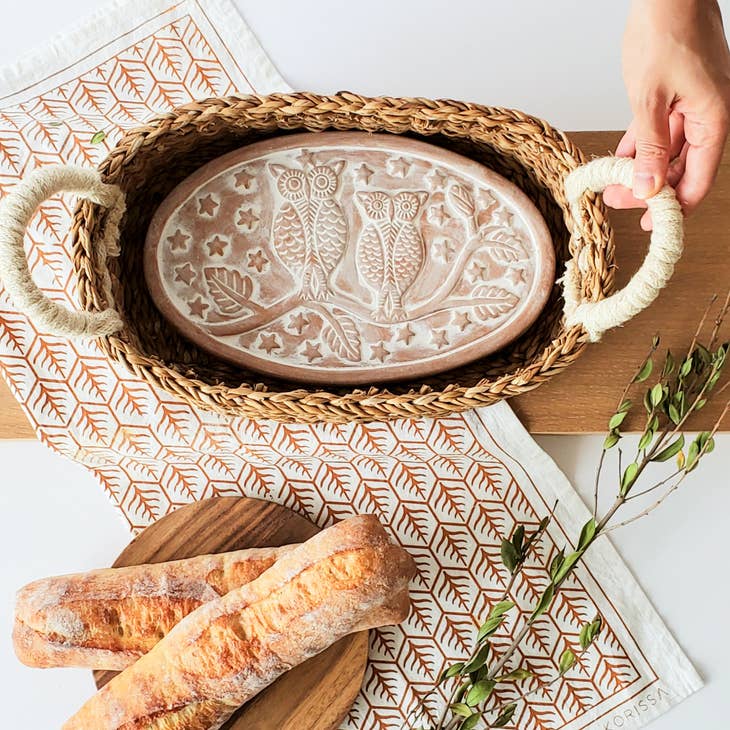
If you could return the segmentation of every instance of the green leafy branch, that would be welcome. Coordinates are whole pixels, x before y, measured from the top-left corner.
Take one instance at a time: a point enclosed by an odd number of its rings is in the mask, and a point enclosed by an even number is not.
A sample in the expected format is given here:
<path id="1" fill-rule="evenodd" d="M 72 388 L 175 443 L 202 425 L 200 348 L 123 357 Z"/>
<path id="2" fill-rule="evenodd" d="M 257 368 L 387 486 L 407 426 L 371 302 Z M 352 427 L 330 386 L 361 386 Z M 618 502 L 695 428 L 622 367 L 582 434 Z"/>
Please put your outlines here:
<path id="1" fill-rule="evenodd" d="M 661 505 L 714 448 L 714 437 L 730 408 L 728 400 L 710 431 L 701 432 L 691 439 L 682 432 L 690 416 L 705 407 L 710 397 L 722 395 L 730 383 L 716 390 L 727 362 L 730 344 L 718 342 L 720 329 L 730 308 L 729 292 L 717 315 L 707 345 L 699 344 L 700 334 L 717 299 L 712 299 L 684 356 L 677 359 L 669 350 L 658 365 L 655 357 L 660 344 L 658 336 L 653 339 L 649 352 L 624 390 L 610 419 L 596 473 L 592 514 L 572 546 L 562 548 L 545 567 L 549 578 L 548 584 L 505 650 L 499 655 L 494 654 L 490 638 L 502 625 L 515 604 L 510 598 L 513 586 L 527 559 L 548 528 L 555 510 L 529 535 L 521 524 L 501 543 L 501 560 L 508 574 L 503 594 L 478 630 L 470 657 L 446 668 L 435 686 L 409 716 L 404 727 L 408 730 L 468 730 L 505 727 L 511 723 L 519 703 L 531 695 L 561 680 L 576 664 L 580 656 L 590 648 L 603 626 L 600 616 L 583 626 L 580 633 L 581 650 L 577 655 L 568 647 L 561 656 L 556 677 L 522 694 L 508 704 L 498 707 L 496 689 L 503 683 L 519 683 L 533 678 L 533 673 L 525 667 L 505 670 L 537 619 L 549 610 L 560 589 L 581 562 L 586 552 L 601 535 L 642 518 Z M 599 517 L 599 495 L 602 471 L 608 454 L 614 450 L 619 454 L 615 499 L 603 516 Z M 644 426 L 632 459 L 624 466 L 620 444 L 624 436 L 621 429 L 629 415 L 639 408 L 644 410 Z M 650 466 L 675 459 L 676 468 L 670 475 L 639 491 L 637 487 Z M 449 699 L 435 722 L 426 719 L 425 699 L 450 684 Z M 659 498 L 643 510 L 620 522 L 614 522 L 614 517 L 626 504 L 654 492 L 660 492 Z M 633 392 L 637 390 L 644 390 L 638 407 Z"/>

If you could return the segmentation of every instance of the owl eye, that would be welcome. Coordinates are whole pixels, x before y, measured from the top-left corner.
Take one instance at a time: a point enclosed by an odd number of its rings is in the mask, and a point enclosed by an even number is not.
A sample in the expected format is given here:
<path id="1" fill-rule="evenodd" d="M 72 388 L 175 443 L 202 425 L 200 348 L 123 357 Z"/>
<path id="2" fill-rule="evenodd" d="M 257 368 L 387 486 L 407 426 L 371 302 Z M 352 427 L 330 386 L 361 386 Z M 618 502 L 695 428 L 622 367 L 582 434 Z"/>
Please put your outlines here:
<path id="1" fill-rule="evenodd" d="M 328 167 L 316 166 L 312 171 L 310 178 L 310 183 L 313 191 L 321 195 L 333 195 L 337 186 L 337 181 L 336 177 Z"/>

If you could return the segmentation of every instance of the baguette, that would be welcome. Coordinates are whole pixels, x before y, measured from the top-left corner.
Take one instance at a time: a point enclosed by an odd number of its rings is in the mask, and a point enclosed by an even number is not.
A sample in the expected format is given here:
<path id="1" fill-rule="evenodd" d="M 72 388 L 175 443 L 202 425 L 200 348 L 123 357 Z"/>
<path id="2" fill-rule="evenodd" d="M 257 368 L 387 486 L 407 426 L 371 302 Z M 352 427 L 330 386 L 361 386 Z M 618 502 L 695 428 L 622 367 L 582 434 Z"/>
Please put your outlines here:
<path id="1" fill-rule="evenodd" d="M 320 652 L 346 635 L 366 625 L 401 622 L 410 610 L 404 594 L 416 568 L 408 553 L 391 543 L 376 517 L 365 514 L 340 522 L 287 553 L 254 581 L 204 605 L 187 616 L 148 653 L 109 682 L 64 725 L 62 730 L 213 730 L 221 727 L 236 709 L 291 668 Z M 383 607 L 392 606 L 391 614 L 386 616 Z"/>
<path id="2" fill-rule="evenodd" d="M 69 666 L 111 670 L 122 670 L 148 651 L 185 616 L 203 604 L 253 580 L 295 546 L 251 549 L 155 564 L 101 570 L 43 579 L 21 588 L 17 595 L 13 633 L 15 652 L 20 661 L 31 667 L 50 667 Z"/>

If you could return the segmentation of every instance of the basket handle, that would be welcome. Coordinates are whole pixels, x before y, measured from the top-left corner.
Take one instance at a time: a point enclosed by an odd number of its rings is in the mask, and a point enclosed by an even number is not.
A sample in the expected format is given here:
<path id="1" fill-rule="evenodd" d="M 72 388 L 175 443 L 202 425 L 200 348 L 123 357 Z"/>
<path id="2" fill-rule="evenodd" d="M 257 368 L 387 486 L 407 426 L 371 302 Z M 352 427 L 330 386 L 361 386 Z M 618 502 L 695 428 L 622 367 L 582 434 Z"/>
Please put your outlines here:
<path id="1" fill-rule="evenodd" d="M 684 236 L 682 211 L 673 189 L 666 184 L 659 193 L 646 201 L 653 223 L 648 251 L 642 264 L 625 287 L 603 300 L 592 302 L 583 300 L 581 288 L 582 280 L 580 254 L 567 262 L 563 279 L 566 325 L 581 325 L 592 342 L 598 341 L 607 330 L 622 325 L 651 304 L 668 282 L 682 253 Z M 608 185 L 617 184 L 632 187 L 633 160 L 628 158 L 606 157 L 593 160 L 573 170 L 565 179 L 565 189 L 575 225 L 581 220 L 580 200 L 587 191 L 602 192 Z"/>
<path id="2" fill-rule="evenodd" d="M 74 339 L 86 339 L 107 336 L 121 329 L 123 323 L 119 313 L 111 308 L 98 312 L 73 311 L 49 299 L 33 281 L 24 250 L 24 234 L 37 209 L 43 201 L 60 192 L 71 192 L 107 208 L 108 212 L 98 249 L 101 265 L 104 266 L 107 256 L 118 253 L 119 224 L 125 209 L 123 192 L 116 186 L 103 183 L 98 171 L 72 166 L 51 166 L 37 169 L 20 181 L 0 203 L 0 278 L 13 302 L 40 331 Z"/>

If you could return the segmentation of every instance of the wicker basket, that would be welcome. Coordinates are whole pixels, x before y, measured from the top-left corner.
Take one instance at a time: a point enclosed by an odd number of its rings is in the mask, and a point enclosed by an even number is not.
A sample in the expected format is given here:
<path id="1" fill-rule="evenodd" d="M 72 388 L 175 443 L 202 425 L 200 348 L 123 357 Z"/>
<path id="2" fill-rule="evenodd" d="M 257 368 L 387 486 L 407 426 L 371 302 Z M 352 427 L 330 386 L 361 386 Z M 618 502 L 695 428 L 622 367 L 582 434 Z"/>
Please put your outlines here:
<path id="1" fill-rule="evenodd" d="M 603 300 L 612 288 L 614 257 L 613 236 L 602 204 L 592 192 L 570 207 L 565 193 L 565 176 L 585 161 L 580 151 L 561 133 L 543 121 L 516 111 L 451 101 L 397 98 L 367 98 L 347 92 L 329 96 L 300 93 L 213 99 L 187 104 L 126 133 L 100 166 L 101 186 L 96 172 L 86 171 L 91 183 L 47 180 L 25 204 L 30 216 L 38 201 L 59 189 L 81 189 L 90 199 L 80 200 L 73 219 L 73 257 L 81 305 L 90 314 L 114 308 L 121 316 L 121 325 L 113 312 L 105 312 L 105 325 L 89 325 L 103 316 L 75 313 L 72 326 L 60 322 L 66 311 L 38 313 L 31 296 L 21 300 L 31 277 L 14 282 L 6 270 L 3 278 L 17 305 L 48 330 L 73 335 L 114 333 L 98 339 L 105 353 L 143 379 L 194 406 L 234 416 L 305 422 L 323 421 L 342 422 L 440 416 L 488 404 L 535 388 L 574 362 L 589 339 L 599 337 L 575 315 L 571 326 L 565 325 L 563 293 L 556 283 L 542 316 L 529 330 L 504 350 L 463 367 L 418 381 L 361 390 L 334 388 L 326 391 L 267 377 L 219 361 L 186 340 L 162 318 L 143 286 L 142 249 L 149 220 L 164 197 L 186 176 L 214 157 L 263 138 L 295 131 L 362 130 L 423 138 L 479 161 L 511 180 L 531 198 L 543 215 L 553 236 L 559 271 L 568 263 L 573 301 L 588 303 Z M 18 225 L 19 212 L 4 210 Z"/>

